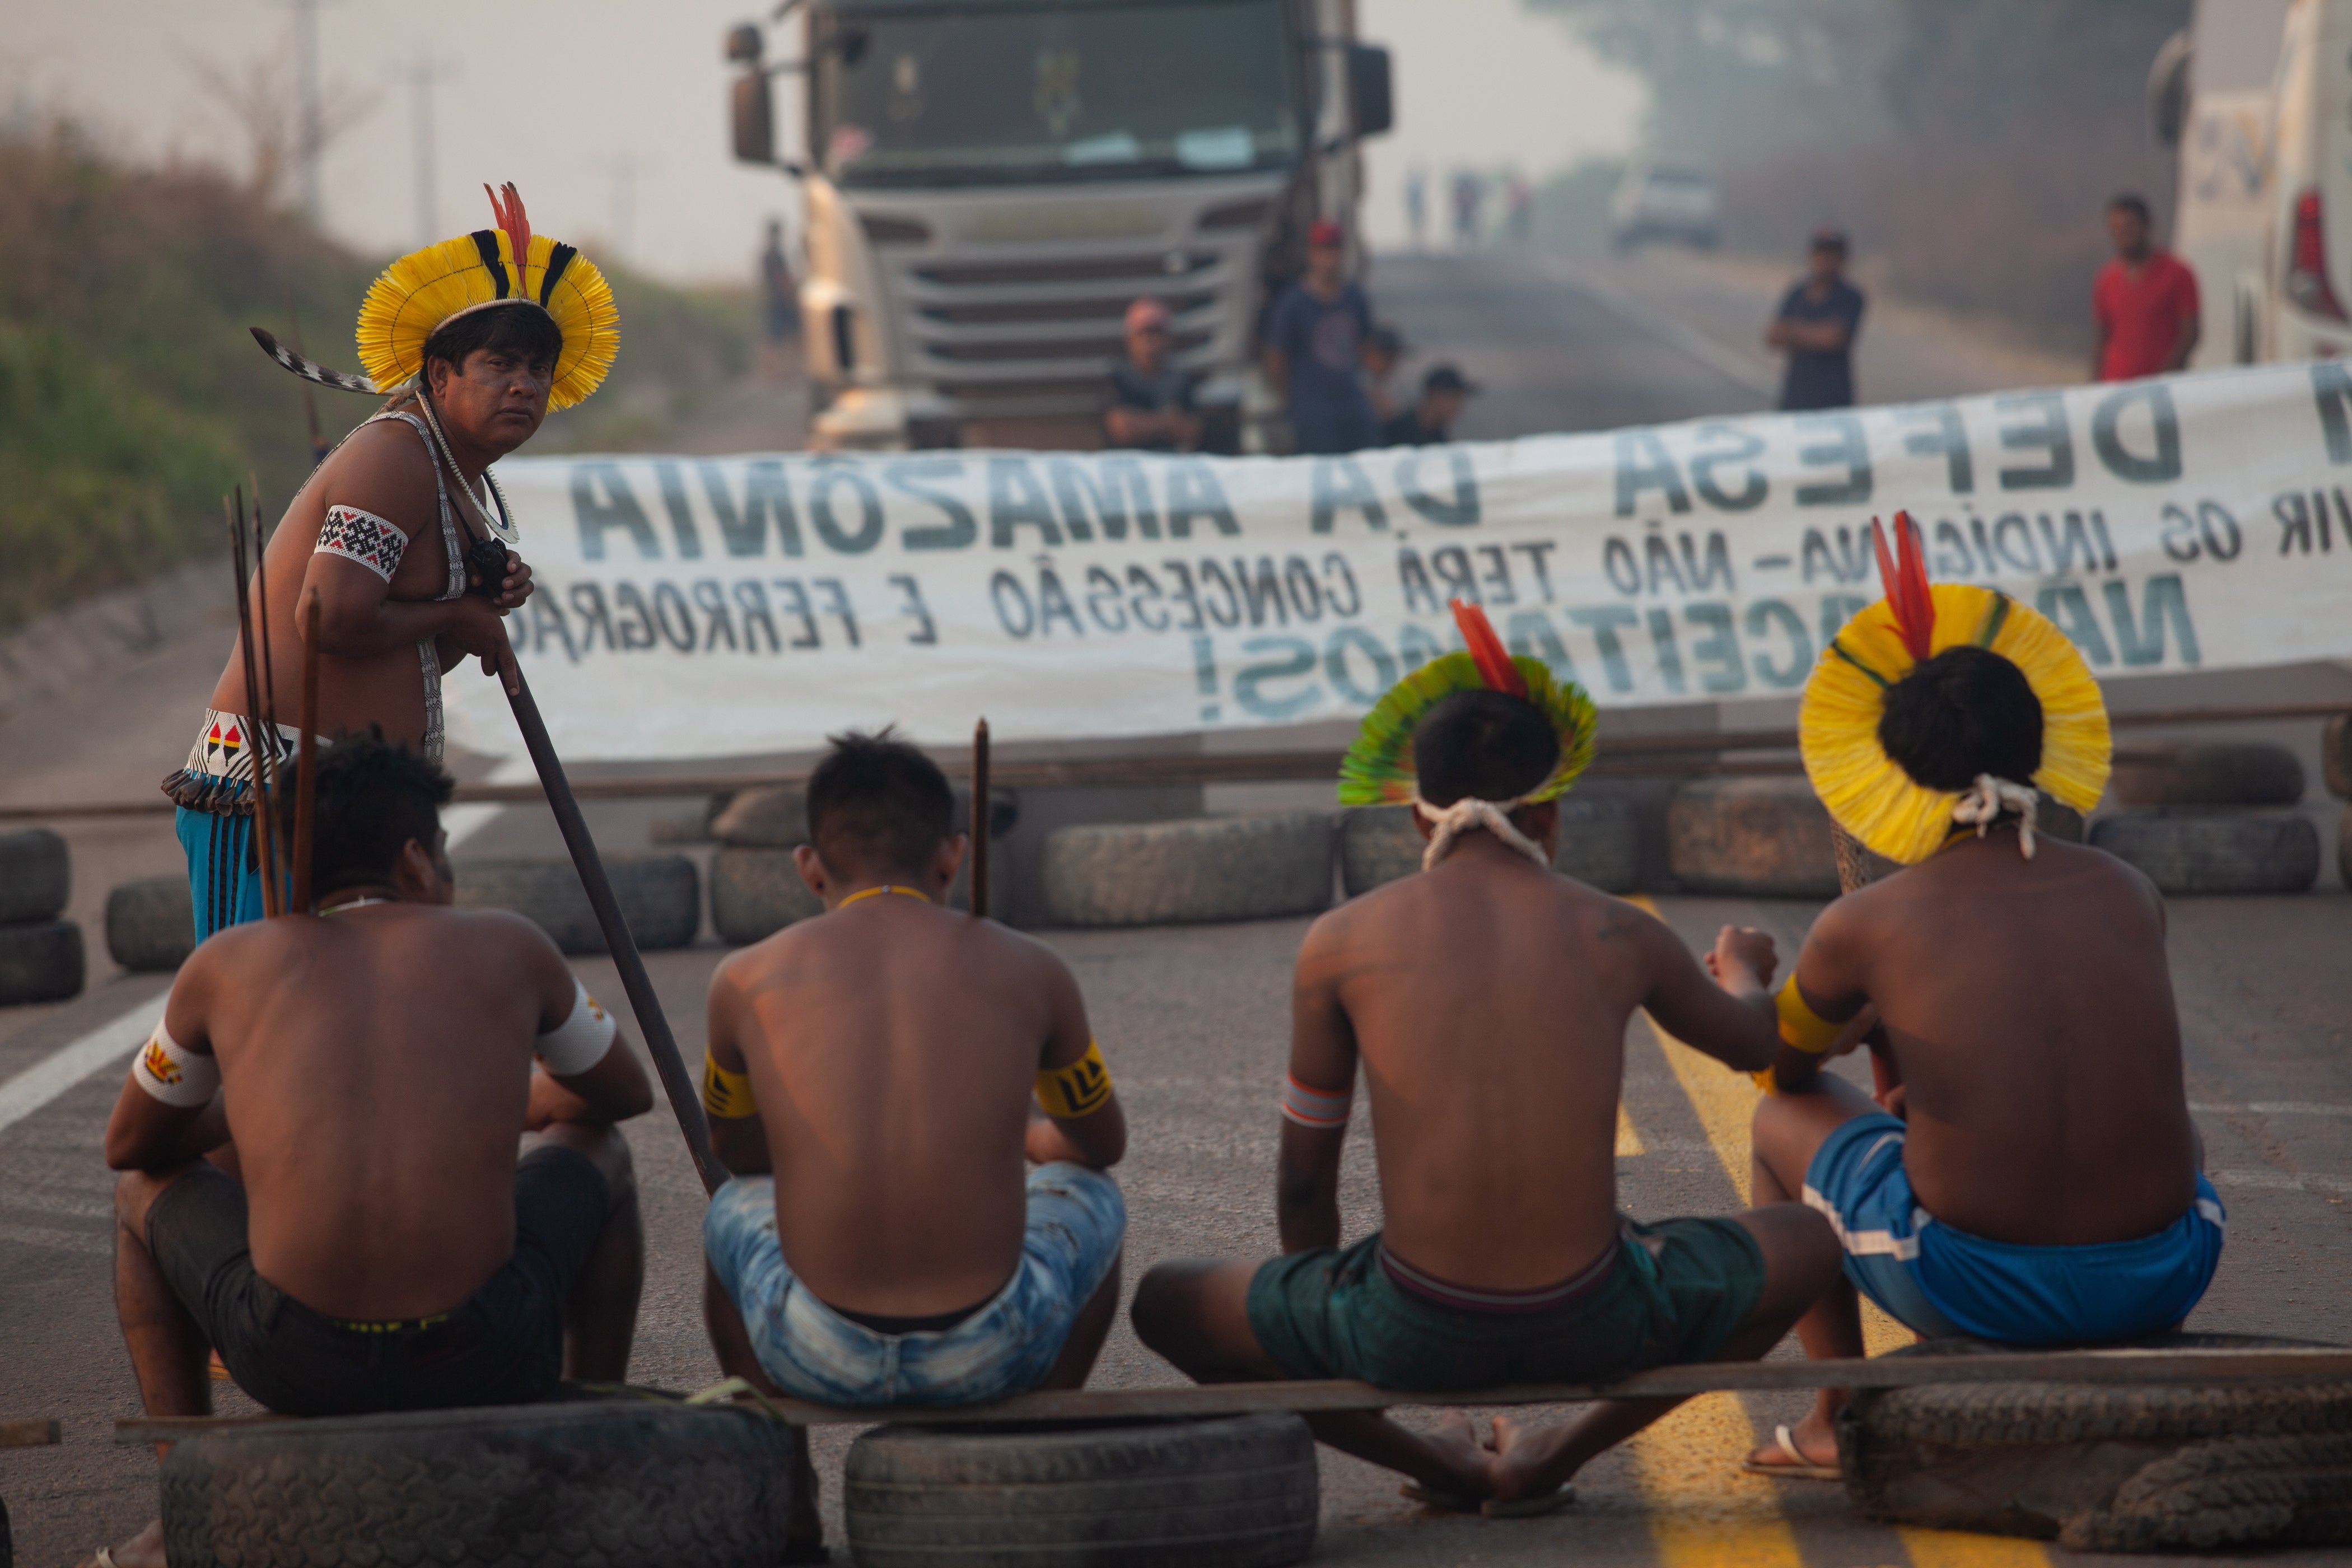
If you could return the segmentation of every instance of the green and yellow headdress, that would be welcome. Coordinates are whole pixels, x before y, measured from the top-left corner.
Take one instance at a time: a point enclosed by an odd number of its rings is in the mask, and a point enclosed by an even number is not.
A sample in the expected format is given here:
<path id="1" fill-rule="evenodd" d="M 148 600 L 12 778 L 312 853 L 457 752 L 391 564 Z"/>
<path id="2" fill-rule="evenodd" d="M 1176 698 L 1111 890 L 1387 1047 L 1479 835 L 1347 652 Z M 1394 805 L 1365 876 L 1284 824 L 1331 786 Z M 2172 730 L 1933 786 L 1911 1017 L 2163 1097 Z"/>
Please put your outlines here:
<path id="1" fill-rule="evenodd" d="M 282 366 L 316 383 L 354 392 L 385 395 L 408 390 L 422 376 L 425 342 L 445 322 L 468 312 L 493 308 L 537 308 L 551 317 L 562 339 L 549 400 L 551 411 L 572 406 L 594 392 L 614 362 L 618 348 L 618 314 L 609 285 L 599 269 L 571 246 L 531 232 L 520 195 L 511 182 L 489 196 L 497 226 L 433 245 L 394 261 L 371 287 L 359 313 L 356 339 L 365 378 L 328 370 L 291 352 L 262 328 L 251 329 L 256 339 Z"/>
<path id="2" fill-rule="evenodd" d="M 1824 649 L 1803 690 L 1799 736 L 1805 767 L 1815 791 L 1838 826 L 1880 855 L 1906 865 L 1925 860 L 1948 842 L 1958 825 L 1985 826 L 2006 804 L 2030 808 L 2032 784 L 2081 813 L 2096 805 L 2110 773 L 2111 735 L 2099 686 L 2073 644 L 2047 618 L 1997 590 L 1969 584 L 1928 583 L 1916 522 L 1897 512 L 1897 563 L 1876 521 L 1872 529 L 1886 597 L 1855 614 Z M 2030 781 L 1981 780 L 1972 791 L 1937 790 L 1917 784 L 1885 751 L 1878 733 L 1888 693 L 1916 664 L 1961 644 L 1981 647 L 2017 666 L 2042 707 L 2042 762 Z"/>
<path id="3" fill-rule="evenodd" d="M 1341 764 L 1338 798 L 1341 805 L 1412 805 L 1438 825 L 1423 865 L 1434 864 L 1456 832 L 1483 826 L 1543 865 L 1547 858 L 1508 825 L 1507 814 L 1519 806 L 1559 798 L 1592 760 L 1595 711 L 1588 694 L 1574 681 L 1560 679 L 1539 659 L 1509 655 L 1481 608 L 1456 599 L 1451 607 L 1468 650 L 1442 655 L 1405 676 L 1369 711 Z M 1559 742 L 1559 759 L 1542 783 L 1515 799 L 1504 802 L 1462 801 L 1446 807 L 1432 806 L 1419 797 L 1412 737 L 1422 719 L 1441 701 L 1458 691 L 1487 689 L 1517 697 L 1534 705 L 1551 725 Z"/>

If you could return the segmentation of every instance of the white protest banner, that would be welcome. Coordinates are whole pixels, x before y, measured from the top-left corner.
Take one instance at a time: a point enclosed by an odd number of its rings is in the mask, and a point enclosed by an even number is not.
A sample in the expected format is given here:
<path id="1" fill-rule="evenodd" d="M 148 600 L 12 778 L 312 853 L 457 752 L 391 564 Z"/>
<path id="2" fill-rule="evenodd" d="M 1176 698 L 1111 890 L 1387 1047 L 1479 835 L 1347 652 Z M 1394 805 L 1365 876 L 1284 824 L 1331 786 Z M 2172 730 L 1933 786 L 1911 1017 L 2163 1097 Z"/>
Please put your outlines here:
<path id="1" fill-rule="evenodd" d="M 1136 453 L 561 457 L 508 460 L 498 471 L 520 519 L 538 591 L 508 624 L 560 750 L 581 760 L 717 756 L 814 748 L 831 731 L 893 721 L 923 742 L 959 744 L 982 712 L 1000 739 L 1106 737 L 1260 726 L 1359 715 L 1402 672 L 1457 641 L 1445 604 L 1455 595 L 1484 604 L 1507 642 L 1580 679 L 1601 706 L 1787 697 L 1843 619 L 1879 594 L 1868 521 L 1907 508 L 1925 528 L 1935 578 L 1993 584 L 2052 616 L 2103 679 L 2352 657 L 2352 514 L 2342 486 L 2352 459 L 2352 373 L 2320 363 L 1847 411 L 1715 419 L 1609 432 L 1318 458 L 1221 459 Z M 518 749 L 495 683 L 455 672 L 448 684 L 452 738 L 494 754 Z"/>

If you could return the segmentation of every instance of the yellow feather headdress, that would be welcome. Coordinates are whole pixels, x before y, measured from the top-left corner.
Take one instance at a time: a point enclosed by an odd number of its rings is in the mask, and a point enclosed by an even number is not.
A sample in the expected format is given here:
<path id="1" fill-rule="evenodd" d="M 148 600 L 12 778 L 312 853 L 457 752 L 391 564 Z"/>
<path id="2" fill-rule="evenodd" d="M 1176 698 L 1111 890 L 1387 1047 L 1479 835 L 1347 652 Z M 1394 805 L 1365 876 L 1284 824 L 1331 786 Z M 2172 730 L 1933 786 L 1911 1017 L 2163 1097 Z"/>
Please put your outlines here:
<path id="1" fill-rule="evenodd" d="M 613 363 L 618 349 L 618 313 L 609 284 L 600 270 L 571 246 L 531 233 L 518 191 L 510 182 L 490 200 L 498 226 L 426 247 L 391 263 L 371 287 L 359 313 L 356 340 L 366 379 L 325 369 L 285 348 L 262 328 L 251 329 L 256 339 L 285 367 L 311 380 L 344 390 L 382 395 L 404 390 L 422 374 L 425 342 L 442 324 L 468 311 L 495 307 L 535 307 L 547 310 L 563 340 L 548 400 L 551 411 L 572 406 L 594 392 Z"/>
<path id="2" fill-rule="evenodd" d="M 2112 737 L 2099 687 L 2074 645 L 2044 616 L 1996 590 L 1965 584 L 1928 584 L 1909 515 L 1896 514 L 1901 570 L 1889 559 L 1883 533 L 1876 543 L 1888 596 L 1855 614 L 1823 650 L 1803 690 L 1799 737 L 1807 775 L 1835 822 L 1870 848 L 1902 864 L 1916 864 L 1937 853 L 1952 835 L 1960 792 L 1931 789 L 1917 783 L 1886 753 L 1878 733 L 1888 691 L 1921 661 L 1964 643 L 1984 647 L 2018 667 L 2041 704 L 2043 721 L 2042 758 L 2030 783 L 2081 813 L 2096 805 L 2110 773 Z"/>

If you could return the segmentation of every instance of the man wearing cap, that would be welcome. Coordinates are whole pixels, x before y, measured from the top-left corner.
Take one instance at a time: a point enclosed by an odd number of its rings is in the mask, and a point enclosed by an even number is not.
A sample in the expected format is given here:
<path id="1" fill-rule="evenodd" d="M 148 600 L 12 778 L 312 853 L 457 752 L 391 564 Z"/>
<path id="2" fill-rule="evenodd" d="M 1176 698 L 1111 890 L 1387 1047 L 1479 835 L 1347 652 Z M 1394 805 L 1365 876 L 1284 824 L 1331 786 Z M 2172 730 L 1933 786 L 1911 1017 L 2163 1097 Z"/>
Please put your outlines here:
<path id="1" fill-rule="evenodd" d="M 1441 363 L 1426 373 L 1417 404 L 1386 422 L 1381 428 L 1381 444 L 1391 447 L 1441 444 L 1452 440 L 1451 425 L 1460 415 L 1468 396 L 1479 390 L 1453 363 Z"/>
<path id="2" fill-rule="evenodd" d="M 1340 226 L 1328 218 L 1317 220 L 1308 231 L 1306 273 L 1277 299 L 1266 320 L 1264 334 L 1264 366 L 1268 380 L 1285 397 L 1297 453 L 1343 454 L 1376 445 L 1379 426 L 1363 383 L 1362 347 L 1371 329 L 1370 309 L 1362 289 L 1344 277 L 1345 237 Z"/>
<path id="3" fill-rule="evenodd" d="M 1810 245 L 1808 276 L 1790 289 L 1766 333 L 1766 345 L 1787 354 L 1788 365 L 1778 407 L 1786 411 L 1850 407 L 1855 403 L 1851 354 L 1865 307 L 1865 296 L 1843 275 L 1849 250 L 1845 236 L 1833 227 L 1817 229 Z"/>
<path id="4" fill-rule="evenodd" d="M 1125 318 L 1126 357 L 1110 373 L 1111 405 L 1103 416 L 1106 434 L 1111 447 L 1170 452 L 1195 451 L 1201 445 L 1204 423 L 1195 408 L 1196 374 L 1171 363 L 1171 337 L 1169 310 L 1158 299 L 1139 298 L 1128 307 Z"/>

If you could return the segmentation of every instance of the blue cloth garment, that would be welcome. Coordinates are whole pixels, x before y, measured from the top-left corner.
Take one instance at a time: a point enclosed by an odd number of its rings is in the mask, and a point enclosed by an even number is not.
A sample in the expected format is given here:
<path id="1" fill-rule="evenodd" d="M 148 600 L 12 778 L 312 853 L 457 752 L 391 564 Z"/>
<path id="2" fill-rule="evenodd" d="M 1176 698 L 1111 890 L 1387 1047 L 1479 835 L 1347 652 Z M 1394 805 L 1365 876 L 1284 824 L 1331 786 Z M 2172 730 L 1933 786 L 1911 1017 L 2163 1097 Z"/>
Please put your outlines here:
<path id="1" fill-rule="evenodd" d="M 1265 342 L 1284 354 L 1287 379 L 1286 406 L 1299 452 L 1333 455 L 1369 447 L 1378 441 L 1379 427 L 1362 377 L 1360 347 L 1370 328 L 1370 310 L 1365 294 L 1356 284 L 1347 283 L 1334 300 L 1319 300 L 1301 284 L 1293 284 L 1277 300 L 1265 321 Z"/>
<path id="2" fill-rule="evenodd" d="M 200 944 L 215 932 L 233 925 L 263 918 L 262 881 L 253 864 L 251 816 L 220 816 L 180 806 L 175 811 L 175 832 L 185 851 L 194 911 L 195 942 Z"/>
<path id="3" fill-rule="evenodd" d="M 1906 1125 L 1892 1115 L 1871 1111 L 1847 1121 L 1825 1140 L 1808 1169 L 1802 1201 L 1829 1218 L 1845 1247 L 1844 1271 L 1858 1289 L 1906 1325 L 1928 1337 L 1963 1335 L 2021 1345 L 2098 1342 L 2158 1331 L 2182 1321 L 2201 1298 L 2219 1263 L 2227 1215 L 2211 1184 L 2200 1173 L 2193 1203 L 2175 1222 L 2152 1235 L 2123 1242 L 2059 1247 L 2021 1246 L 1982 1238 L 1943 1224 L 1917 1205 L 1903 1162 Z"/>

